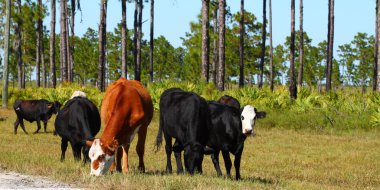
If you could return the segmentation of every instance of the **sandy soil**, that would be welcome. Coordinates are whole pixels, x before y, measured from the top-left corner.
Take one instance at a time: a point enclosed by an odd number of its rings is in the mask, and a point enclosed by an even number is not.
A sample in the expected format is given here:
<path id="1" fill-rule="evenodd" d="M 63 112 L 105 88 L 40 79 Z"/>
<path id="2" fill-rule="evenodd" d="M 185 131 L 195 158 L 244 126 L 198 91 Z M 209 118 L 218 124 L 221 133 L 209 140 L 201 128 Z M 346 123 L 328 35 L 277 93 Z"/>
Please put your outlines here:
<path id="1" fill-rule="evenodd" d="M 47 178 L 42 177 L 38 177 L 20 174 L 19 173 L 11 172 L 0 170 L 0 188 L 1 190 L 6 189 L 39 189 L 64 190 L 79 189 L 70 185 L 52 181 L 47 179 Z"/>

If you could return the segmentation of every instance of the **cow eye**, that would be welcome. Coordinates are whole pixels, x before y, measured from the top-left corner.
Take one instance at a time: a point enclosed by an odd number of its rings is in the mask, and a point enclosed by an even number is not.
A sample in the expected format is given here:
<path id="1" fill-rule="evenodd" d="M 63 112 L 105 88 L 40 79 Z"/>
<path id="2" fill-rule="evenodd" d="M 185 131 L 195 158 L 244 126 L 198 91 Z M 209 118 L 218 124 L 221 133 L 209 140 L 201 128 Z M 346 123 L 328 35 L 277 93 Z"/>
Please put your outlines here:
<path id="1" fill-rule="evenodd" d="M 241 120 L 244 120 L 244 116 L 241 116 Z"/>
<path id="2" fill-rule="evenodd" d="M 104 155 L 100 155 L 98 158 L 99 161 L 102 161 L 104 159 Z"/>

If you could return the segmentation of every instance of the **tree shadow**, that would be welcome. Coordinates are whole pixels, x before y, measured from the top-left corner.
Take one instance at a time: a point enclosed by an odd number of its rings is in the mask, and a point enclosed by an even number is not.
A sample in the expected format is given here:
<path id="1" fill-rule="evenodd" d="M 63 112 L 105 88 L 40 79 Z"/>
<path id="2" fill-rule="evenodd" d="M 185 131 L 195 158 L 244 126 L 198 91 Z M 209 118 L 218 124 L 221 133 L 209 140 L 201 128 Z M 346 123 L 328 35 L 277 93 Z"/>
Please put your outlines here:
<path id="1" fill-rule="evenodd" d="M 259 183 L 267 185 L 271 185 L 279 183 L 278 182 L 278 181 L 270 179 L 259 177 L 255 177 L 254 176 L 250 177 L 242 178 L 241 181 L 246 181 Z"/>

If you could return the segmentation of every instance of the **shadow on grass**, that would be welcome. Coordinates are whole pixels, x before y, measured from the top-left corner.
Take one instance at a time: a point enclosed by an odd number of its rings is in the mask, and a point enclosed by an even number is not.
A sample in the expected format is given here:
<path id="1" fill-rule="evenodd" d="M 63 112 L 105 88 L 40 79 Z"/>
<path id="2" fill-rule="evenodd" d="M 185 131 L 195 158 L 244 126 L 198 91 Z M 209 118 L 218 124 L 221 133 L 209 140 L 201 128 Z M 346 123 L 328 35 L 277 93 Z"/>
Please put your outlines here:
<path id="1" fill-rule="evenodd" d="M 248 177 L 246 178 L 242 178 L 242 181 L 247 181 L 252 182 L 259 183 L 267 185 L 271 185 L 279 183 L 278 182 L 278 181 L 270 179 L 268 179 L 260 177 Z"/>

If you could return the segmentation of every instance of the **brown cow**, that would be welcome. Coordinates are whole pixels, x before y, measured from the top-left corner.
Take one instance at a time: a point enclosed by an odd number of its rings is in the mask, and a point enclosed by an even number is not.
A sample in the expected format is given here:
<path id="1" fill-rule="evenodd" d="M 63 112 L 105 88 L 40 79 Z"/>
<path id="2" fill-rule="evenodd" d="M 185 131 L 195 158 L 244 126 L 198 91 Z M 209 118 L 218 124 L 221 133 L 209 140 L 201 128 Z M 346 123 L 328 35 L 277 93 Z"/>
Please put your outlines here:
<path id="1" fill-rule="evenodd" d="M 151 121 L 153 116 L 153 107 L 151 98 L 147 90 L 143 87 L 141 83 L 137 81 L 121 78 L 108 87 L 103 100 L 101 110 L 101 117 L 105 125 L 106 126 L 100 139 L 85 142 L 91 147 L 89 152 L 89 156 L 91 160 L 91 175 L 95 175 L 98 176 L 104 174 L 110 167 L 116 158 L 116 169 L 124 173 L 128 173 L 128 152 L 130 144 L 135 134 L 138 133 L 138 140 L 136 150 L 139 157 L 139 169 L 144 171 L 145 169 L 143 158 L 144 154 L 144 150 L 147 128 Z M 117 148 L 121 146 L 123 148 Z"/>

